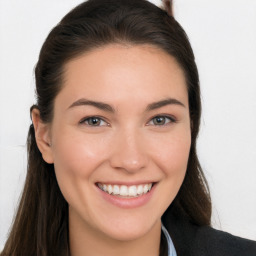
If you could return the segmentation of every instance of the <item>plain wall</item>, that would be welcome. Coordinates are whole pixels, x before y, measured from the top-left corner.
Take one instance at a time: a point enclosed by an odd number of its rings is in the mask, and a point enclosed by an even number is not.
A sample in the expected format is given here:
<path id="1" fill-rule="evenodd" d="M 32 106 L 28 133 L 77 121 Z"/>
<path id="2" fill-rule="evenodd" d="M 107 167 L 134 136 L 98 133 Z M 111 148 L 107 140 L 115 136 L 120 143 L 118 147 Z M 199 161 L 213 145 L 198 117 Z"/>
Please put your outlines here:
<path id="1" fill-rule="evenodd" d="M 175 0 L 174 5 L 175 16 L 189 36 L 195 54 L 201 80 L 203 110 L 201 130 L 198 145 L 199 156 L 211 189 L 213 204 L 213 226 L 236 235 L 256 240 L 256 100 L 256 0 L 214 0 Z M 50 30 L 69 10 L 82 1 L 76 0 L 28 0 L 24 1 L 12 0 L 0 0 L 0 249 L 3 247 L 17 204 L 26 174 L 26 136 L 30 122 L 29 107 L 35 102 L 34 95 L 34 80 L 33 69 L 37 60 L 40 48 Z M 161 1 L 153 1 L 159 5 Z"/>

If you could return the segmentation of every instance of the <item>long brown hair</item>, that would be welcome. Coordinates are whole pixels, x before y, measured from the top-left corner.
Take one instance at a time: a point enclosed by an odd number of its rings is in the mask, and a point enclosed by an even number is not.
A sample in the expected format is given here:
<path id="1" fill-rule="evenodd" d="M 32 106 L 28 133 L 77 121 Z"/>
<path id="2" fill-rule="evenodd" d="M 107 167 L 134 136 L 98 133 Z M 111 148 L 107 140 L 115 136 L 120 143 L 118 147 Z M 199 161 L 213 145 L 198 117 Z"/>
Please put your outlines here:
<path id="1" fill-rule="evenodd" d="M 196 141 L 199 129 L 201 109 L 199 78 L 194 56 L 187 35 L 177 21 L 173 19 L 171 1 L 165 1 L 165 10 L 161 9 L 145 0 L 90 0 L 79 5 L 65 16 L 50 33 L 43 45 L 40 54 L 35 70 L 37 103 L 30 109 L 37 108 L 40 112 L 40 117 L 43 122 L 50 123 L 53 118 L 53 109 L 55 97 L 61 90 L 64 65 L 72 59 L 83 53 L 105 45 L 113 43 L 135 45 L 153 45 L 163 50 L 175 58 L 184 72 L 187 86 L 191 124 L 191 135 L 192 141 L 186 175 L 183 183 L 177 196 L 164 215 L 164 220 L 174 215 L 185 219 L 198 225 L 210 225 L 211 211 L 211 203 L 208 186 L 199 163 L 196 151 Z M 44 161 L 35 141 L 34 126 L 30 125 L 27 142 L 28 152 L 28 169 L 24 188 L 14 222 L 8 239 L 1 255 L 27 256 L 32 255 L 48 256 L 57 255 L 69 255 L 68 228 L 68 205 L 61 193 L 54 172 L 54 166 Z"/>

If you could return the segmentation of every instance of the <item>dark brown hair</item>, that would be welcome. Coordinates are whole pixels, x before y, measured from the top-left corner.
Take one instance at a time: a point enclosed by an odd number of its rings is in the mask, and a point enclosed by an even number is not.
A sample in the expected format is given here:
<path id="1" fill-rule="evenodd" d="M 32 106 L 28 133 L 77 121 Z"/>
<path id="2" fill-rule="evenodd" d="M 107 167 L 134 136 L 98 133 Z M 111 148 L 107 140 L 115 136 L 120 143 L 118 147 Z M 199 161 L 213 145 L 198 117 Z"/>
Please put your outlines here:
<path id="1" fill-rule="evenodd" d="M 186 175 L 183 183 L 177 196 L 164 215 L 164 219 L 168 219 L 174 215 L 199 225 L 210 225 L 211 211 L 211 202 L 208 187 L 199 163 L 196 151 L 196 140 L 199 129 L 201 110 L 199 79 L 194 57 L 190 44 L 185 32 L 172 15 L 171 1 L 165 1 L 165 11 L 144 0 L 90 0 L 79 5 L 65 16 L 52 30 L 43 44 L 35 71 L 37 103 L 30 109 L 37 108 L 40 112 L 40 117 L 43 122 L 50 123 L 53 117 L 53 107 L 55 98 L 61 89 L 64 66 L 67 62 L 83 53 L 109 44 L 152 45 L 159 48 L 175 58 L 185 74 L 189 101 L 189 107 L 191 123 L 191 135 L 192 141 Z M 28 256 L 36 255 L 40 256 L 69 255 L 68 228 L 68 205 L 61 193 L 54 172 L 54 166 L 44 161 L 35 141 L 34 126 L 30 125 L 27 142 L 28 152 L 28 170 L 25 185 L 13 225 L 4 249 L 1 255 Z"/>

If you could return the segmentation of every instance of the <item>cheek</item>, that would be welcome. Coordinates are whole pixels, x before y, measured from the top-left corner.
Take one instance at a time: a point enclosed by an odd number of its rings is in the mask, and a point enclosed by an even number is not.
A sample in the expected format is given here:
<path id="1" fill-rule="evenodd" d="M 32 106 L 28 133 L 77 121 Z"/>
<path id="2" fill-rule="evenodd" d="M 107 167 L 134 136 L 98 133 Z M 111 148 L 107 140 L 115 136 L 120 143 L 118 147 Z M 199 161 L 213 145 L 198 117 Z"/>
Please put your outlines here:
<path id="1" fill-rule="evenodd" d="M 105 144 L 103 140 L 97 139 L 97 136 L 85 136 L 82 132 L 77 133 L 68 129 L 64 130 L 58 130 L 58 134 L 55 134 L 53 142 L 54 162 L 55 171 L 58 183 L 61 190 L 64 196 L 68 202 L 74 201 L 77 198 L 79 198 L 79 189 L 81 189 L 81 184 L 84 184 L 83 188 L 83 193 L 87 192 L 89 186 L 85 186 L 92 183 L 95 171 L 105 160 L 106 156 L 104 155 L 107 150 L 104 146 Z"/>
<path id="2" fill-rule="evenodd" d="M 191 140 L 190 132 L 185 132 L 180 134 L 173 134 L 160 139 L 155 141 L 153 149 L 151 152 L 152 158 L 154 158 L 158 166 L 162 169 L 166 176 L 178 176 L 183 177 L 185 174 L 187 168 L 187 164 L 190 150 Z"/>
<path id="3" fill-rule="evenodd" d="M 95 136 L 86 136 L 81 133 L 68 132 L 60 132 L 61 136 L 55 136 L 54 147 L 54 162 L 56 167 L 61 166 L 61 168 L 69 172 L 74 175 L 85 176 L 91 173 L 97 166 L 101 164 L 102 160 L 105 151 L 104 144 L 105 146 L 104 140 L 100 140 Z"/>
<path id="4" fill-rule="evenodd" d="M 174 133 L 155 140 L 155 146 L 152 145 L 151 158 L 154 159 L 154 162 L 163 175 L 159 188 L 159 193 L 162 195 L 161 200 L 161 207 L 162 211 L 161 214 L 163 214 L 175 198 L 183 182 L 186 172 L 190 149 L 191 141 L 190 132 L 185 132 L 183 133 Z"/>

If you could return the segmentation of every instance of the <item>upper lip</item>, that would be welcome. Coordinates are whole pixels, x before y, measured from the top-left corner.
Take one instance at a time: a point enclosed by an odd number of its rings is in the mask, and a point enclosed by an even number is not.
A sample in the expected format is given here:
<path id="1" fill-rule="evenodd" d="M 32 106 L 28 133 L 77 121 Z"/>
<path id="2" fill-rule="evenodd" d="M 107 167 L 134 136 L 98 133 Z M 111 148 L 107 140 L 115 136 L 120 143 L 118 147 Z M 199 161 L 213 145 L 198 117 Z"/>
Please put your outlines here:
<path id="1" fill-rule="evenodd" d="M 107 184 L 114 185 L 124 185 L 128 186 L 137 185 L 141 185 L 146 184 L 153 183 L 153 184 L 157 182 L 153 181 L 147 181 L 143 180 L 145 181 L 100 181 L 95 183 L 97 184 L 99 183 L 109 185 Z"/>

